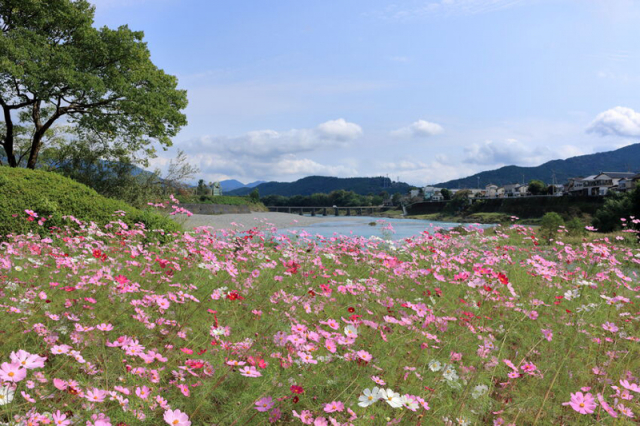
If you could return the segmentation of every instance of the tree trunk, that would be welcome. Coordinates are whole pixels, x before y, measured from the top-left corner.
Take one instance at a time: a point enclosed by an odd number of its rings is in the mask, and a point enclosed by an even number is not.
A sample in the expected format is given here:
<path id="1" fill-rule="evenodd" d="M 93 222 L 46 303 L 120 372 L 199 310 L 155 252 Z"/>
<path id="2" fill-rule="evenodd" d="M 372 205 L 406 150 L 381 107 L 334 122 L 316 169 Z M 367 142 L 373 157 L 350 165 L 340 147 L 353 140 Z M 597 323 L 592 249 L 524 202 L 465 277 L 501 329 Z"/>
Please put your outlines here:
<path id="1" fill-rule="evenodd" d="M 35 169 L 39 152 L 42 145 L 42 139 L 44 135 L 44 131 L 36 131 L 34 134 L 31 146 L 31 149 L 29 153 L 29 158 L 27 164 L 27 169 Z"/>
<path id="2" fill-rule="evenodd" d="M 12 120 L 10 111 L 7 107 L 3 107 L 6 129 L 6 134 L 2 145 L 5 151 L 7 157 L 7 161 L 10 167 L 17 167 L 17 163 L 15 158 L 14 149 L 14 128 Z"/>

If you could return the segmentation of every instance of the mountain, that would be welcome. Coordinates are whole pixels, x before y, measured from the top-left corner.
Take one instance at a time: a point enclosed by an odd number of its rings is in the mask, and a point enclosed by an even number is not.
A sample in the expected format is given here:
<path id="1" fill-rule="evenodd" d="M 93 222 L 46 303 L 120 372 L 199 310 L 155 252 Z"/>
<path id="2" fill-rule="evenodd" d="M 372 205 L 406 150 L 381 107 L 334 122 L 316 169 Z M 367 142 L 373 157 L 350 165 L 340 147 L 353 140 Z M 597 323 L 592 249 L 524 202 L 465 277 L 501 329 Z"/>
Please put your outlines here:
<path id="1" fill-rule="evenodd" d="M 228 180 L 220 181 L 221 188 L 224 193 L 240 188 L 244 188 L 245 186 L 243 183 L 234 179 L 232 179 Z"/>
<path id="2" fill-rule="evenodd" d="M 315 193 L 329 193 L 336 190 L 341 190 L 352 191 L 358 194 L 367 195 L 371 193 L 376 194 L 385 191 L 391 194 L 396 192 L 405 193 L 413 186 L 400 182 L 396 182 L 392 183 L 390 179 L 385 177 L 363 178 L 345 178 L 314 176 L 310 176 L 298 180 L 294 182 L 270 182 L 262 183 L 256 186 L 259 192 L 260 196 L 272 195 L 272 194 L 285 196 L 304 195 L 311 195 Z M 229 192 L 225 195 L 248 195 L 253 189 L 250 188 L 240 188 Z"/>
<path id="3" fill-rule="evenodd" d="M 573 157 L 563 160 L 553 160 L 536 167 L 507 166 L 497 169 L 478 173 L 468 177 L 440 183 L 433 186 L 453 189 L 460 188 L 476 188 L 479 182 L 481 187 L 491 184 L 500 185 L 527 182 L 533 179 L 538 179 L 548 184 L 555 182 L 559 184 L 563 184 L 573 177 L 584 177 L 606 171 L 613 172 L 638 172 L 640 168 L 640 142 L 616 150 Z"/>
<path id="4" fill-rule="evenodd" d="M 246 185 L 239 181 L 234 179 L 225 180 L 220 182 L 223 193 L 227 193 L 235 190 L 241 188 L 252 188 L 266 182 L 264 181 L 257 181 L 247 184 Z"/>

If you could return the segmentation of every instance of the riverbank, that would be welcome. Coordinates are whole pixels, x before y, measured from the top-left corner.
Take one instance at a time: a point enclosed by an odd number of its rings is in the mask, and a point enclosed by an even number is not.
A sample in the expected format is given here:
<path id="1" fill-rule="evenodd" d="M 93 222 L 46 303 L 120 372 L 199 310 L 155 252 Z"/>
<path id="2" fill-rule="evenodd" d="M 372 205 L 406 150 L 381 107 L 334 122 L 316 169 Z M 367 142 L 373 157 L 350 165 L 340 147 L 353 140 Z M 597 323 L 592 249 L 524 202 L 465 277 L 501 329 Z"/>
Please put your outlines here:
<path id="1" fill-rule="evenodd" d="M 179 222 L 187 229 L 204 226 L 210 226 L 216 229 L 235 229 L 239 231 L 247 230 L 257 226 L 263 228 L 267 226 L 279 229 L 285 229 L 310 225 L 322 222 L 336 220 L 336 216 L 317 216 L 313 217 L 287 213 L 265 212 L 252 212 L 250 213 L 224 214 L 209 215 L 199 214 L 194 214 L 190 217 L 182 217 L 175 219 Z M 352 217 L 340 216 L 339 220 L 357 220 L 357 217 Z"/>

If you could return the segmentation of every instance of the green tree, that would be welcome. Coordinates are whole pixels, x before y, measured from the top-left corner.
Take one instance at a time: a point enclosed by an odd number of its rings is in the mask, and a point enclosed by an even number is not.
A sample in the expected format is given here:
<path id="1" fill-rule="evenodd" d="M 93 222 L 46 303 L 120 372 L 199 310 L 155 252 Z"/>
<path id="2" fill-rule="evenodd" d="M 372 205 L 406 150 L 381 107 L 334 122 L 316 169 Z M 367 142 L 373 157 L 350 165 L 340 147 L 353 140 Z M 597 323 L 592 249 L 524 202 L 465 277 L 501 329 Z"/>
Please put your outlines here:
<path id="1" fill-rule="evenodd" d="M 171 139 L 186 122 L 186 116 L 181 112 L 187 105 L 186 91 L 177 89 L 177 79 L 157 68 L 150 60 L 150 54 L 141 32 L 131 31 L 126 25 L 115 29 L 93 27 L 94 8 L 87 0 L 3 0 L 0 4 L 0 99 L 4 120 L 1 138 L 7 162 L 11 167 L 18 167 L 20 155 L 26 158 L 26 167 L 34 169 L 48 131 L 61 119 L 77 128 L 78 134 L 91 133 L 99 136 L 105 141 L 126 146 L 129 153 L 140 153 L 149 157 L 154 151 L 150 147 L 154 141 L 165 147 L 171 146 Z M 24 152 L 15 152 L 21 127 L 30 127 L 29 142 Z"/>
<path id="2" fill-rule="evenodd" d="M 542 195 L 547 193 L 547 186 L 542 181 L 538 180 L 531 180 L 528 185 L 528 192 L 529 192 L 533 195 Z"/>
<path id="3" fill-rule="evenodd" d="M 621 229 L 624 222 L 625 227 L 631 229 L 640 230 L 639 224 L 633 221 L 640 218 L 640 186 L 636 186 L 633 190 L 622 194 L 611 192 L 607 195 L 604 205 L 596 212 L 592 222 L 594 227 L 603 232 L 610 232 Z M 626 221 L 622 221 L 623 217 Z"/>
<path id="4" fill-rule="evenodd" d="M 548 239 L 552 238 L 559 234 L 558 230 L 560 226 L 564 226 L 564 221 L 558 213 L 554 212 L 548 212 L 541 218 L 540 235 Z"/>
<path id="5" fill-rule="evenodd" d="M 450 189 L 444 188 L 440 190 L 441 194 L 443 197 L 446 202 L 452 198 Z"/>
<path id="6" fill-rule="evenodd" d="M 260 202 L 260 197 L 258 188 L 256 187 L 251 191 L 249 195 L 249 199 L 253 202 L 256 203 Z"/>

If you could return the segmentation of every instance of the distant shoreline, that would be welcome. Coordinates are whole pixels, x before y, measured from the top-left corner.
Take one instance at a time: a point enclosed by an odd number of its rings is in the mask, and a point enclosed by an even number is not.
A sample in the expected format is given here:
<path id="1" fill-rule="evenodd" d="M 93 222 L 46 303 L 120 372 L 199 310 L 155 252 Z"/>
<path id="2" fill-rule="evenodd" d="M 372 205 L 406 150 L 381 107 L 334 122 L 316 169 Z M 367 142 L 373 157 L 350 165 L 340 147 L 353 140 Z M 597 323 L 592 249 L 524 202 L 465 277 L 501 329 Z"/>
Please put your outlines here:
<path id="1" fill-rule="evenodd" d="M 213 215 L 194 214 L 190 217 L 181 216 L 175 219 L 177 222 L 182 223 L 185 229 L 191 229 L 203 226 L 210 226 L 217 230 L 228 229 L 235 229 L 239 231 L 244 231 L 256 227 L 274 226 L 278 229 L 285 229 L 309 225 L 317 223 L 339 219 L 340 220 L 358 220 L 355 216 L 350 217 L 344 216 L 337 217 L 333 216 L 302 216 L 297 214 L 268 212 L 253 212 L 251 213 L 223 214 Z"/>

